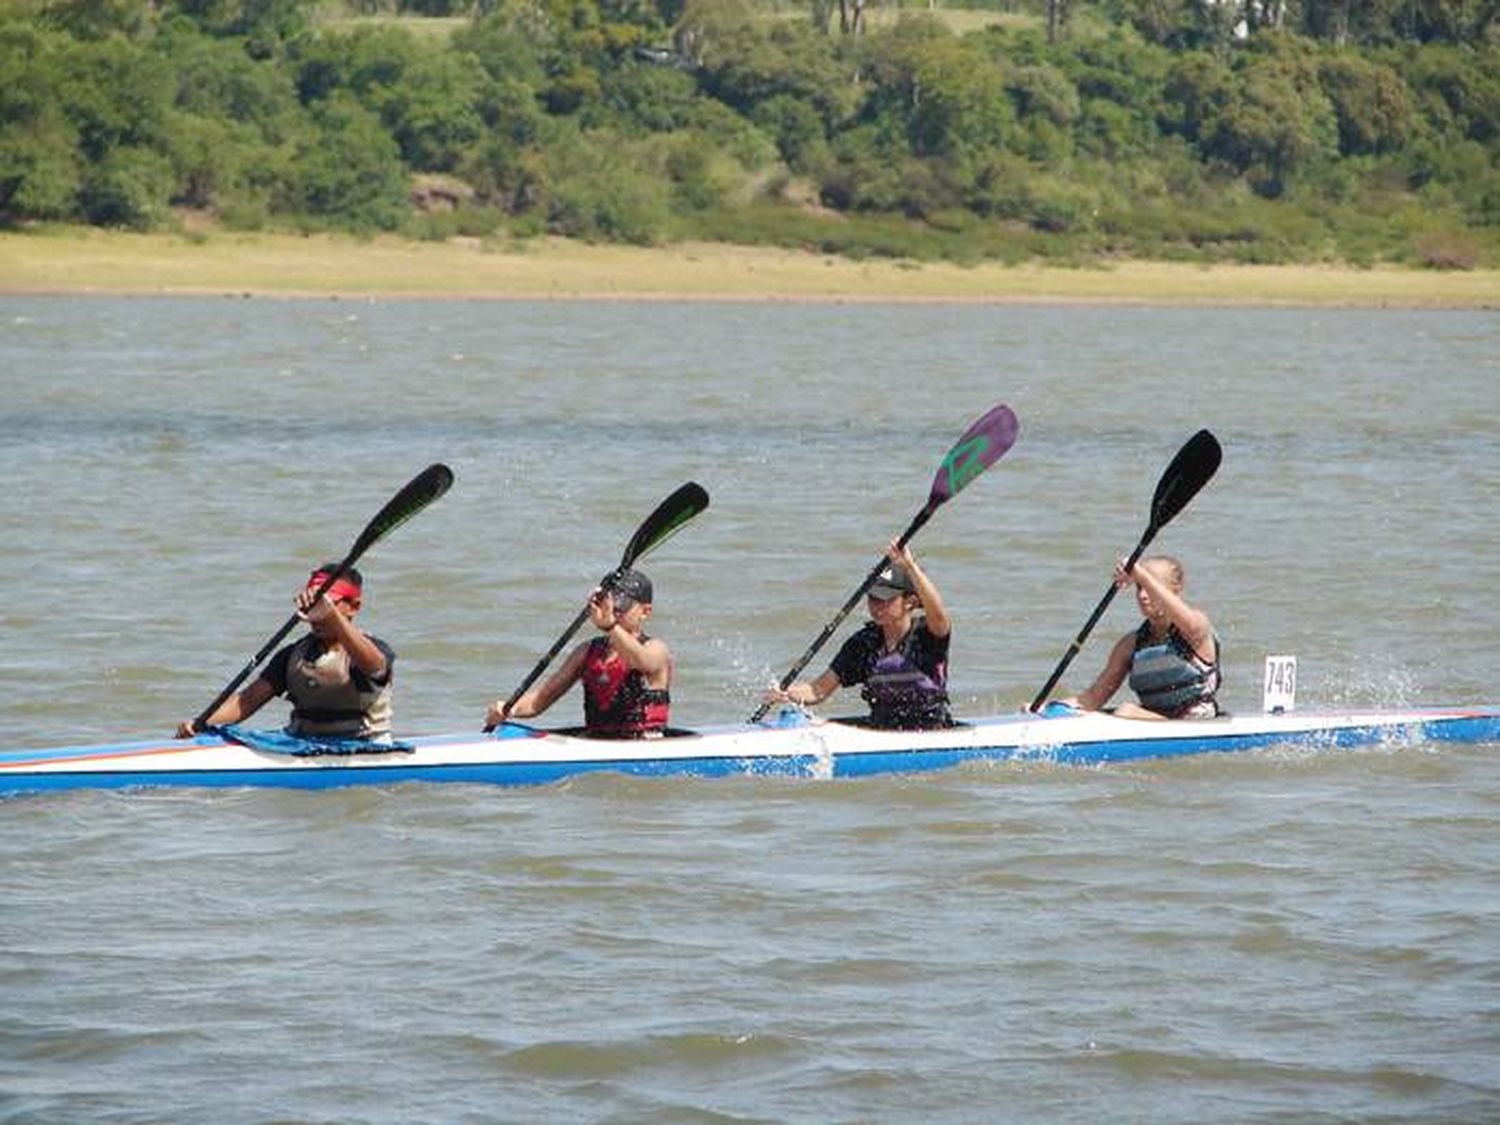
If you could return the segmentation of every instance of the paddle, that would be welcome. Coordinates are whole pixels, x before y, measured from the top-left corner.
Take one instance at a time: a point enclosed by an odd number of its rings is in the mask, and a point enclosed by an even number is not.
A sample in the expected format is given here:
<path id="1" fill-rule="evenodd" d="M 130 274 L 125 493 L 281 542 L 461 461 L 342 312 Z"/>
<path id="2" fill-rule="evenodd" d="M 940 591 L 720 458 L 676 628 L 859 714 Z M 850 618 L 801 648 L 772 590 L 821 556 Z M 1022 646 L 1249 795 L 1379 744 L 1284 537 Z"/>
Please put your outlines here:
<path id="1" fill-rule="evenodd" d="M 660 504 L 640 525 L 626 546 L 619 565 L 601 580 L 600 587 L 608 592 L 634 562 L 659 545 L 709 506 L 709 495 L 702 486 L 692 481 L 680 487 Z M 506 700 L 504 709 L 507 713 L 542 673 L 583 624 L 588 615 L 589 604 L 586 603 L 563 633 Z M 494 724 L 488 724 L 483 728 L 486 733 L 494 731 Z"/>
<path id="2" fill-rule="evenodd" d="M 1222 454 L 1220 444 L 1210 431 L 1202 429 L 1186 442 L 1163 473 L 1153 496 L 1150 517 L 1146 530 L 1124 565 L 1127 574 L 1160 530 L 1175 517 L 1214 475 L 1220 465 Z M 1031 703 L 1029 710 L 1036 712 L 1060 679 L 1115 596 L 1119 588 L 1112 583 L 1045 684 Z"/>
<path id="3" fill-rule="evenodd" d="M 356 540 L 349 552 L 318 588 L 317 596 L 322 596 L 375 543 L 438 499 L 451 487 L 454 477 L 450 469 L 441 463 L 430 466 L 410 481 L 374 517 Z M 300 614 L 293 614 L 219 694 L 192 722 L 193 731 L 202 730 L 209 718 L 255 670 L 302 619 Z"/>
<path id="4" fill-rule="evenodd" d="M 953 497 L 1008 451 L 1017 439 L 1020 424 L 1009 406 L 999 404 L 974 422 L 944 458 L 934 479 L 928 500 L 896 542 L 903 547 L 923 527 L 942 504 Z M 888 559 L 883 557 L 875 565 L 838 612 L 789 671 L 778 682 L 782 692 L 791 684 L 888 565 Z M 770 704 L 764 702 L 749 719 L 751 723 L 759 722 L 769 710 Z"/>

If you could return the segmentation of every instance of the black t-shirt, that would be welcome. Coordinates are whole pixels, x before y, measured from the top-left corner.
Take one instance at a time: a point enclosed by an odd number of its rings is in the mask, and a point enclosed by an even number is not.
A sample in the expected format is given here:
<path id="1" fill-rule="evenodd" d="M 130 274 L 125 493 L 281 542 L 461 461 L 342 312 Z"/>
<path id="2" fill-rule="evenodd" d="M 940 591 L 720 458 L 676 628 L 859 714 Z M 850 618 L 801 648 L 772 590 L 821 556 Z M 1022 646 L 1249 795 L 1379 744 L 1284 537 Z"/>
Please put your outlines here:
<path id="1" fill-rule="evenodd" d="M 846 687 L 865 682 L 884 651 L 883 635 L 877 624 L 870 622 L 848 638 L 830 664 L 841 685 Z M 947 660 L 951 635 L 936 637 L 929 631 L 925 617 L 918 619 L 902 643 L 909 660 L 926 674 L 936 678 L 939 669 Z"/>
<path id="2" fill-rule="evenodd" d="M 861 695 L 871 705 L 870 722 L 875 726 L 906 729 L 928 729 L 952 724 L 946 689 L 949 636 L 939 637 L 930 632 L 925 617 L 919 618 L 894 650 L 886 653 L 881 629 L 873 621 L 847 640 L 830 666 L 843 686 L 864 683 Z"/>

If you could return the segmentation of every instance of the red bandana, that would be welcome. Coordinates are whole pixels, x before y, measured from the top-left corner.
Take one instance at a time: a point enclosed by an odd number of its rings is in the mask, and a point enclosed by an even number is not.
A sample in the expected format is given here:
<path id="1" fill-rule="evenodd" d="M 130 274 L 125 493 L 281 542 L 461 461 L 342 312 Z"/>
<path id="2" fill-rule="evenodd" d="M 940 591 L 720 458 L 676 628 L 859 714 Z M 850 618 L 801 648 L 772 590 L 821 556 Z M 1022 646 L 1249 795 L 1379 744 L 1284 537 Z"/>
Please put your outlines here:
<path id="1" fill-rule="evenodd" d="M 361 588 L 345 578 L 341 577 L 325 592 L 331 601 L 347 600 L 358 602 L 361 598 Z M 321 570 L 313 572 L 308 581 L 307 585 L 308 589 L 317 589 L 328 579 L 329 573 Z"/>

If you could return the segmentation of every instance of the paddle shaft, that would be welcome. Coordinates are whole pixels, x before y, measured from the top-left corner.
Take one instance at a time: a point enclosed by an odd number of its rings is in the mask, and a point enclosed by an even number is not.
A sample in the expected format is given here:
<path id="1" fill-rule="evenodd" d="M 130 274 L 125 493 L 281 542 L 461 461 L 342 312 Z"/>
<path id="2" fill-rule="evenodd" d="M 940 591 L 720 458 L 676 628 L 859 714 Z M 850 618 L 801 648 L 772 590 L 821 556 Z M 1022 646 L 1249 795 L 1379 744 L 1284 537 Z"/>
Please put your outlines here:
<path id="1" fill-rule="evenodd" d="M 1103 596 L 1047 681 L 1037 694 L 1030 707 L 1033 712 L 1038 710 L 1076 656 L 1120 589 L 1112 582 Z M 1152 526 L 1148 530 L 1124 564 L 1123 569 L 1128 574 L 1156 534 L 1157 528 Z"/>
<path id="2" fill-rule="evenodd" d="M 582 626 L 588 616 L 589 605 L 587 603 L 578 613 L 564 632 L 534 666 L 525 678 L 506 700 L 504 708 L 507 714 L 521 697 L 536 681 Z M 612 573 L 601 582 L 601 587 L 607 591 L 610 587 L 610 580 L 616 576 Z M 493 726 L 486 726 L 486 732 L 493 730 Z"/>
<path id="3" fill-rule="evenodd" d="M 791 685 L 879 577 L 881 573 L 889 564 L 889 560 L 883 557 L 874 566 L 834 617 L 826 625 L 814 641 L 779 682 L 778 689 L 784 691 Z M 930 519 L 935 509 L 930 503 L 921 510 L 898 539 L 897 546 L 904 548 L 910 540 Z M 752 723 L 760 721 L 770 709 L 770 703 L 762 703 L 748 721 Z"/>

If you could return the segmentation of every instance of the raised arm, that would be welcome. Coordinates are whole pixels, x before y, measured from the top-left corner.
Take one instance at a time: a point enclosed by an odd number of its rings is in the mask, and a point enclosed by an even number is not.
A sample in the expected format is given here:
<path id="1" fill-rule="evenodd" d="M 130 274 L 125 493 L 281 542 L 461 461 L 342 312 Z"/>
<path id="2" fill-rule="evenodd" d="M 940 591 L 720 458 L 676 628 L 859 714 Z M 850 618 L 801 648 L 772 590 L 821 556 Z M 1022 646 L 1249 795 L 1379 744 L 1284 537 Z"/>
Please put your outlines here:
<path id="1" fill-rule="evenodd" d="M 1164 576 L 1161 570 L 1148 560 L 1136 564 L 1125 578 L 1143 590 L 1153 604 L 1160 607 L 1181 636 L 1201 659 L 1211 663 L 1217 658 L 1211 622 L 1205 613 L 1190 605 Z M 1117 577 L 1123 573 L 1117 564 Z"/>
<path id="2" fill-rule="evenodd" d="M 936 587 L 918 564 L 909 548 L 892 542 L 887 553 L 892 562 L 901 565 L 911 578 L 926 617 L 928 632 L 939 639 L 950 635 L 952 623 L 940 594 Z"/>
<path id="3" fill-rule="evenodd" d="M 620 621 L 610 596 L 598 590 L 589 602 L 589 613 L 594 625 L 607 639 L 612 649 L 633 669 L 642 673 L 652 688 L 665 688 L 670 677 L 670 653 L 666 643 L 656 638 L 644 640 L 630 632 Z"/>
<path id="4" fill-rule="evenodd" d="M 350 618 L 346 617 L 326 594 L 314 600 L 311 596 L 315 591 L 309 589 L 301 592 L 297 598 L 298 609 L 310 624 L 325 631 L 330 639 L 336 640 L 348 654 L 353 665 L 370 680 L 381 681 L 388 670 L 386 657 L 381 651 Z"/>

